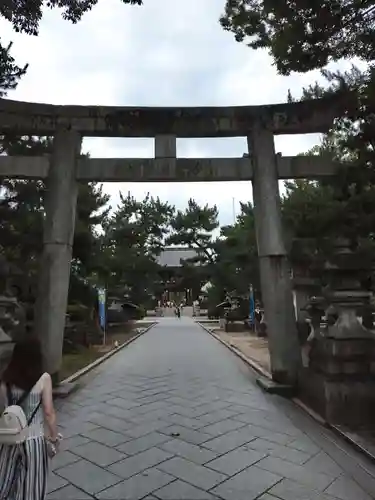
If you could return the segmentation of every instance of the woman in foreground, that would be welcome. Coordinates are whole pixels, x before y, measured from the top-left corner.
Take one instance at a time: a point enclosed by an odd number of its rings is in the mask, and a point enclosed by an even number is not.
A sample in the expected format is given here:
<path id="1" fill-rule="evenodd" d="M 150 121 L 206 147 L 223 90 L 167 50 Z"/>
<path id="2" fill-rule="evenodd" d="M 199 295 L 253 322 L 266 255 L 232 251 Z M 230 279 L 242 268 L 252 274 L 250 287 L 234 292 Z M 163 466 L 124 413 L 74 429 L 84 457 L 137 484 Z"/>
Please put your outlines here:
<path id="1" fill-rule="evenodd" d="M 52 382 L 49 374 L 43 372 L 42 353 L 39 341 L 35 339 L 29 339 L 15 344 L 10 363 L 2 375 L 0 389 L 5 406 L 16 405 L 21 406 L 28 421 L 26 437 L 23 442 L 16 444 L 1 444 L 1 430 L 0 431 L 0 500 L 44 500 L 47 492 L 48 458 L 48 440 L 57 446 L 59 438 L 56 422 L 56 417 L 52 395 Z"/>

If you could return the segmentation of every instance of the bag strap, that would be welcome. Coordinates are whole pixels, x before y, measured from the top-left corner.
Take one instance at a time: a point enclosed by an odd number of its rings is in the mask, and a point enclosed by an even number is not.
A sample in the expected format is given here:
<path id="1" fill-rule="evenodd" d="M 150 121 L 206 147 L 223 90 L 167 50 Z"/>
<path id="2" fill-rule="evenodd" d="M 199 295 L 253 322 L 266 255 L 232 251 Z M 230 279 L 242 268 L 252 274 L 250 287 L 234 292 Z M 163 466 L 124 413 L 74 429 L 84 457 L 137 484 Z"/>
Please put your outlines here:
<path id="1" fill-rule="evenodd" d="M 27 424 L 29 427 L 34 418 L 42 403 L 42 396 L 40 400 L 40 401 L 34 409 L 32 413 L 27 422 Z"/>

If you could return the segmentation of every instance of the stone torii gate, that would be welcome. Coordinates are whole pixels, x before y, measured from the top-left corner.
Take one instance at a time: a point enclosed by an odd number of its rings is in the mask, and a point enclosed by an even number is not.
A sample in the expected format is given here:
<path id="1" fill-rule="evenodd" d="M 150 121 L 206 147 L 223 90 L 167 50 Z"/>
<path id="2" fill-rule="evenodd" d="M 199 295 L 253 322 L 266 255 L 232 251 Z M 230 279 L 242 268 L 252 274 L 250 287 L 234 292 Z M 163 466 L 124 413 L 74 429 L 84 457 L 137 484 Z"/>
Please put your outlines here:
<path id="1" fill-rule="evenodd" d="M 252 180 L 262 292 L 267 319 L 272 373 L 275 381 L 291 384 L 296 384 L 300 363 L 300 348 L 298 343 L 293 306 L 290 273 L 282 227 L 278 179 L 311 178 L 334 174 L 339 166 L 326 159 L 315 157 L 284 157 L 275 154 L 274 135 L 327 132 L 340 112 L 337 103 L 325 99 L 273 105 L 233 107 L 146 108 L 89 106 L 61 106 L 0 99 L 0 134 L 9 132 L 20 135 L 54 136 L 53 151 L 50 156 L 34 157 L 0 157 L 0 177 L 45 179 L 48 187 L 44 235 L 35 318 L 36 333 L 42 340 L 47 370 L 53 374 L 58 372 L 61 362 L 75 220 L 78 181 L 125 182 L 179 182 Z M 80 158 L 81 143 L 84 136 L 107 137 L 155 137 L 155 159 L 130 159 Z M 233 137 L 247 136 L 249 157 L 208 159 L 176 158 L 176 138 Z"/>

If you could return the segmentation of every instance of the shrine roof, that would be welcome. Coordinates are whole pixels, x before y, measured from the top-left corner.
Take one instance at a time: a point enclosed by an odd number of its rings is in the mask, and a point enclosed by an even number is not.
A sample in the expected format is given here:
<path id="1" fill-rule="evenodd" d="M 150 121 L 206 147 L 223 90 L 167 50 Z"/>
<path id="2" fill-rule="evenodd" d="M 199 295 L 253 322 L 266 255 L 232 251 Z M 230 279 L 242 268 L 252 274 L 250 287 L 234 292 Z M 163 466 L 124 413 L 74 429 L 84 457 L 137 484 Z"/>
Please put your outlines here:
<path id="1" fill-rule="evenodd" d="M 181 261 L 184 260 L 193 258 L 197 256 L 197 251 L 194 249 L 183 247 L 166 247 L 160 254 L 157 259 L 158 264 L 162 266 L 172 268 L 177 267 L 181 267 L 182 265 Z"/>

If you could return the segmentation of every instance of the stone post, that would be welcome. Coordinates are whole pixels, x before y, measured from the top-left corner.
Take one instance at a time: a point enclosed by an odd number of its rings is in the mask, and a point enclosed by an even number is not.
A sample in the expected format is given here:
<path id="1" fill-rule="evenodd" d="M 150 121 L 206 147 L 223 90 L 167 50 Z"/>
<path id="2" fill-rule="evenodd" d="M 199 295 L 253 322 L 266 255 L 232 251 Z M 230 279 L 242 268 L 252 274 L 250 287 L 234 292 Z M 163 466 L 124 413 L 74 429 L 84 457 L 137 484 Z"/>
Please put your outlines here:
<path id="1" fill-rule="evenodd" d="M 58 132 L 54 139 L 47 184 L 46 205 L 46 216 L 44 229 L 43 246 L 40 269 L 38 295 L 35 310 L 35 317 L 34 326 L 36 335 L 41 339 L 42 343 L 46 370 L 52 375 L 56 376 L 61 366 L 64 329 L 65 325 L 74 232 L 78 189 L 78 184 L 76 180 L 76 164 L 80 151 L 82 138 L 78 132 L 63 129 Z"/>
<path id="2" fill-rule="evenodd" d="M 164 135 L 160 136 L 155 136 L 155 158 L 176 158 L 176 148 L 177 150 L 176 141 L 176 135 Z"/>
<path id="3" fill-rule="evenodd" d="M 155 137 L 155 164 L 156 168 L 159 173 L 163 172 L 175 176 L 176 172 L 176 164 L 177 144 L 175 135 L 163 135 Z"/>
<path id="4" fill-rule="evenodd" d="M 272 376 L 275 382 L 296 386 L 298 379 L 299 369 L 301 365 L 301 355 L 296 326 L 292 293 L 290 269 L 283 237 L 278 179 L 273 133 L 263 128 L 258 124 L 253 129 L 251 134 L 248 138 L 249 155 L 253 165 L 253 194 L 262 295 L 267 325 Z"/>

